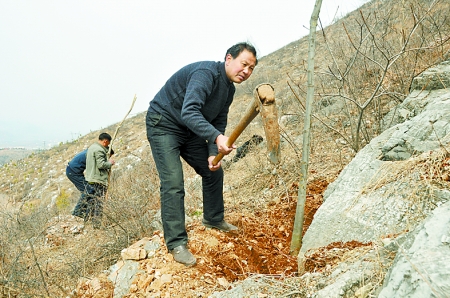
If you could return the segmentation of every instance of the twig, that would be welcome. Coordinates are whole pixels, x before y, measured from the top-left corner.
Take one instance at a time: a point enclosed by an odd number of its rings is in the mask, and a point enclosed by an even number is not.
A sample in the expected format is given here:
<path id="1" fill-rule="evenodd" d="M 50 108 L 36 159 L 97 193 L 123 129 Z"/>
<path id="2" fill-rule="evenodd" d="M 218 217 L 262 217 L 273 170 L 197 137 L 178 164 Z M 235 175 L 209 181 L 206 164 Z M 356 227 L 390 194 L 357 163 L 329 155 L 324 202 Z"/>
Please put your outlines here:
<path id="1" fill-rule="evenodd" d="M 44 287 L 46 292 L 49 297 L 50 295 L 49 291 L 47 285 L 47 284 L 45 280 L 44 275 L 39 264 L 37 257 L 35 253 L 33 245 L 29 238 L 28 240 L 27 238 L 28 243 L 29 243 L 32 254 L 36 265 L 38 269 L 43 282 Z"/>
<path id="2" fill-rule="evenodd" d="M 346 137 L 340 132 L 336 129 L 332 127 L 333 126 L 327 124 L 320 118 L 316 115 L 314 114 L 312 114 L 312 118 L 313 117 L 319 121 L 326 127 L 330 130 L 336 133 L 342 137 L 345 141 L 347 144 L 351 144 L 350 140 Z M 291 91 L 294 95 L 297 100 L 301 106 L 304 112 L 306 108 L 295 91 L 293 89 L 289 82 L 287 81 L 289 88 L 290 86 Z M 358 149 L 357 151 L 352 145 L 352 149 L 356 151 L 357 153 Z M 347 98 L 346 97 L 342 95 L 338 95 L 345 98 Z"/>
<path id="3" fill-rule="evenodd" d="M 299 294 L 300 295 L 305 294 L 302 292 L 297 290 L 293 290 L 295 291 L 292 291 L 283 295 L 284 296 L 279 296 L 282 297 L 289 297 L 295 294 Z"/>
<path id="4" fill-rule="evenodd" d="M 135 94 L 131 106 L 129 110 L 123 119 L 119 124 L 116 129 L 114 134 L 112 138 L 110 148 L 109 146 L 108 156 L 110 156 L 112 148 L 112 145 L 117 135 L 119 129 L 130 113 L 134 106 L 134 104 L 137 98 Z"/>
<path id="5" fill-rule="evenodd" d="M 110 157 L 113 143 L 117 135 L 119 129 L 130 113 L 134 106 L 135 102 L 137 98 L 135 94 L 131 106 L 129 110 L 121 122 L 120 122 L 115 131 L 111 141 L 110 144 L 108 152 L 108 157 Z M 108 176 L 108 186 L 109 184 L 111 175 L 111 171 L 109 171 Z M 108 197 L 108 188 L 105 193 L 105 198 L 104 200 L 106 201 Z"/>

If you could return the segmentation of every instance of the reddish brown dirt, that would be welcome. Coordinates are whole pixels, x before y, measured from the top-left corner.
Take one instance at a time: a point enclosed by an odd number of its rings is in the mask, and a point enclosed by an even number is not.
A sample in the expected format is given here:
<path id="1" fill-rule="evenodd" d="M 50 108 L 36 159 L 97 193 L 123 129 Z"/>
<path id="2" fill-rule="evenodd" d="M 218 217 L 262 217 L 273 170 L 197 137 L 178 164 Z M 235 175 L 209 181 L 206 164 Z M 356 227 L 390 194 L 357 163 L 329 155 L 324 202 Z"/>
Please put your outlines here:
<path id="1" fill-rule="evenodd" d="M 199 236 L 204 241 L 208 242 L 208 233 L 214 233 L 213 237 L 218 240 L 212 245 L 205 245 L 192 239 L 190 243 L 190 247 L 194 254 L 204 260 L 195 267 L 202 272 L 212 274 L 219 277 L 224 277 L 229 281 L 242 280 L 254 273 L 289 276 L 297 274 L 297 259 L 289 254 L 291 237 L 297 202 L 298 183 L 293 183 L 290 188 L 288 196 L 282 198 L 279 202 L 271 204 L 266 210 L 256 211 L 253 215 L 231 214 L 227 215 L 228 220 L 239 227 L 239 232 L 235 234 L 229 234 L 206 230 L 198 222 L 190 227 L 192 234 Z M 305 208 L 304 233 L 312 221 L 314 214 L 323 202 L 322 194 L 329 183 L 324 179 L 317 179 L 309 183 L 307 191 L 307 198 Z"/>
<path id="2" fill-rule="evenodd" d="M 174 261 L 172 256 L 167 252 L 161 233 L 157 230 L 155 234 L 161 236 L 161 247 L 152 258 L 140 261 L 140 266 L 143 271 L 134 281 L 129 295 L 124 296 L 130 298 L 142 297 L 151 293 L 157 293 L 162 297 L 191 297 L 198 296 L 201 292 L 201 297 L 205 297 L 216 290 L 224 290 L 230 287 L 229 283 L 244 279 L 253 274 L 268 274 L 282 278 L 297 275 L 297 259 L 289 254 L 292 228 L 296 209 L 298 184 L 293 182 L 286 196 L 269 205 L 265 210 L 256 211 L 250 214 L 244 214 L 236 212 L 227 213 L 227 220 L 239 227 L 239 231 L 234 234 L 225 233 L 212 229 L 206 229 L 198 219 L 188 226 L 189 242 L 189 248 L 197 259 L 197 265 L 193 267 L 186 267 Z M 322 203 L 322 194 L 328 184 L 325 179 L 317 179 L 308 184 L 305 212 L 304 231 L 308 228 L 316 211 Z M 89 293 L 95 293 L 96 283 L 107 282 L 105 276 L 92 283 L 84 282 L 79 284 L 76 297 L 89 298 L 95 297 Z M 161 284 L 158 279 L 154 281 L 156 273 L 161 274 L 170 274 L 171 282 Z M 97 297 L 111 297 L 113 288 L 101 286 L 105 293 Z M 319 263 L 323 256 L 317 256 Z M 316 269 L 312 264 L 310 270 Z"/>

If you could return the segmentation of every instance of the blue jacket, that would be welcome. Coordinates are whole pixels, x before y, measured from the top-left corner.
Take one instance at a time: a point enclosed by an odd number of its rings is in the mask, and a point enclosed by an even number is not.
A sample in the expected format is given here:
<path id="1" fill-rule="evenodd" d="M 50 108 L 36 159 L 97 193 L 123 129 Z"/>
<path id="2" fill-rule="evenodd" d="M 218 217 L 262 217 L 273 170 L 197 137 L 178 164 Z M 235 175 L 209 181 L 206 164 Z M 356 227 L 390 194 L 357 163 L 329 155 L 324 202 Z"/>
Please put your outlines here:
<path id="1" fill-rule="evenodd" d="M 87 149 L 83 151 L 75 155 L 75 156 L 68 164 L 73 173 L 82 175 L 86 167 L 86 159 Z"/>
<path id="2" fill-rule="evenodd" d="M 217 155 L 217 147 L 214 142 L 219 134 L 224 134 L 227 123 L 227 119 L 229 108 L 232 102 L 235 91 L 235 85 L 228 79 L 226 75 L 224 62 L 202 61 L 187 65 L 172 75 L 150 103 L 148 112 L 156 112 L 172 120 L 179 125 L 181 129 L 188 129 L 200 137 L 208 141 L 209 155 Z"/>

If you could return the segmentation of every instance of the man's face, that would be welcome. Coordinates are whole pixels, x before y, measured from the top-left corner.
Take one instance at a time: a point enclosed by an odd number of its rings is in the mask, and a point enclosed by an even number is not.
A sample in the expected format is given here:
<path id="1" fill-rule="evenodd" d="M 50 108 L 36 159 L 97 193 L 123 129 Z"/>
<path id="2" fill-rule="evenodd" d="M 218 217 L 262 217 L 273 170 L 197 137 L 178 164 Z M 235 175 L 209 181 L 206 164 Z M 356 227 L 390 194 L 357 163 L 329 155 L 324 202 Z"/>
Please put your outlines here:
<path id="1" fill-rule="evenodd" d="M 108 147 L 110 143 L 110 141 L 106 139 L 104 140 L 100 140 L 101 145 L 105 147 Z"/>
<path id="2" fill-rule="evenodd" d="M 232 82 L 239 84 L 248 79 L 252 73 L 256 65 L 256 57 L 250 52 L 244 49 L 235 59 L 229 54 L 226 56 L 225 65 L 226 72 L 228 79 Z"/>

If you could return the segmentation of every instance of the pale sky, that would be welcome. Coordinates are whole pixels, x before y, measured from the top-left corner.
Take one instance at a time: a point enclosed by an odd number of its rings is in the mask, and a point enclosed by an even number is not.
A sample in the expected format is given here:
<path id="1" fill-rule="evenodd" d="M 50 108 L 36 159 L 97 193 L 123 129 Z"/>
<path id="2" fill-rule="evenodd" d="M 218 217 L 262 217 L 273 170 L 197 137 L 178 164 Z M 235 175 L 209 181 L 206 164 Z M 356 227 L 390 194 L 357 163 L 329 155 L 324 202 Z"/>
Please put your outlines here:
<path id="1" fill-rule="evenodd" d="M 259 59 L 308 34 L 308 27 L 315 0 L 292 1 L 288 0 L 271 1 L 261 0 L 227 1 L 221 0 L 80 0 L 0 0 L 0 148 L 22 146 L 30 148 L 42 148 L 73 140 L 92 131 L 100 129 L 121 121 L 130 107 L 135 94 L 137 99 L 131 115 L 146 111 L 150 101 L 164 83 L 176 70 L 189 63 L 202 60 L 222 61 L 227 49 L 237 42 L 248 41 L 257 48 Z M 324 25 L 329 25 L 335 15 L 342 16 L 362 5 L 366 0 L 323 0 L 320 17 Z"/>

